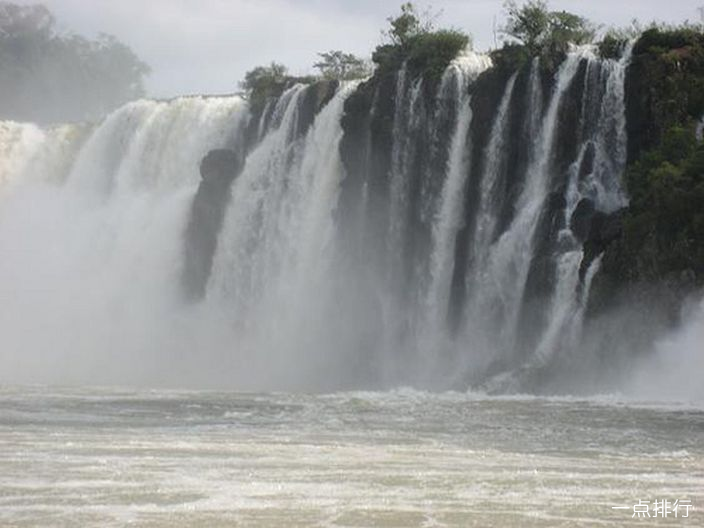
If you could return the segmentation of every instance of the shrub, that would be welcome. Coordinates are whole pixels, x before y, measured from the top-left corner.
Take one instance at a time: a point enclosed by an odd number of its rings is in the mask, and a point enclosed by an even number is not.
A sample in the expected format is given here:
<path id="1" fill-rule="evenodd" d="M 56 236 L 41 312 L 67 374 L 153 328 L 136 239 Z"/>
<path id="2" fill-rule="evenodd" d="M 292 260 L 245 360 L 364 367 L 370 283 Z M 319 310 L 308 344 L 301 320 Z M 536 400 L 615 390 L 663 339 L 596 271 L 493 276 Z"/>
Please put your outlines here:
<path id="1" fill-rule="evenodd" d="M 432 81 L 440 78 L 448 64 L 462 51 L 470 45 L 470 37 L 461 31 L 453 29 L 447 29 L 435 30 L 430 19 L 422 20 L 412 3 L 403 4 L 401 14 L 395 18 L 389 18 L 391 29 L 385 32 L 391 42 L 377 47 L 371 58 L 382 74 L 398 70 L 405 61 L 413 75 L 428 76 Z"/>
<path id="2" fill-rule="evenodd" d="M 519 70 L 533 59 L 526 47 L 517 43 L 505 43 L 503 47 L 492 51 L 490 55 L 495 68 L 510 72 Z"/>
<path id="3" fill-rule="evenodd" d="M 666 132 L 660 146 L 645 155 L 627 171 L 627 177 L 631 204 L 624 223 L 624 247 L 633 258 L 657 277 L 692 269 L 700 280 L 704 280 L 704 145 L 698 144 L 694 134 L 693 126 L 674 126 Z"/>
<path id="4" fill-rule="evenodd" d="M 262 107 L 267 99 L 278 96 L 288 87 L 296 83 L 308 84 L 317 81 L 314 76 L 297 77 L 289 75 L 287 67 L 273 61 L 269 66 L 259 66 L 247 72 L 243 81 L 239 83 L 240 88 L 244 91 L 244 96 L 248 98 L 254 108 Z"/>
<path id="5" fill-rule="evenodd" d="M 577 44 L 583 44 L 591 42 L 595 38 L 596 27 L 585 18 L 565 11 L 550 11 L 546 2 L 542 0 L 531 0 L 520 6 L 514 0 L 510 0 L 505 3 L 507 22 L 502 31 L 507 36 L 521 43 L 532 56 L 539 55 L 552 57 L 566 52 L 570 43 Z"/>
<path id="6" fill-rule="evenodd" d="M 688 46 L 700 46 L 704 45 L 704 35 L 702 35 L 701 28 L 697 26 L 682 25 L 678 27 L 658 26 L 653 26 L 643 32 L 634 47 L 634 54 L 647 53 L 659 53 Z"/>
<path id="7" fill-rule="evenodd" d="M 371 75 L 371 69 L 368 63 L 363 59 L 359 58 L 352 54 L 343 52 L 339 50 L 331 50 L 331 51 L 317 54 L 322 58 L 319 62 L 315 63 L 314 67 L 320 71 L 322 77 L 327 80 L 350 80 L 363 78 Z"/>

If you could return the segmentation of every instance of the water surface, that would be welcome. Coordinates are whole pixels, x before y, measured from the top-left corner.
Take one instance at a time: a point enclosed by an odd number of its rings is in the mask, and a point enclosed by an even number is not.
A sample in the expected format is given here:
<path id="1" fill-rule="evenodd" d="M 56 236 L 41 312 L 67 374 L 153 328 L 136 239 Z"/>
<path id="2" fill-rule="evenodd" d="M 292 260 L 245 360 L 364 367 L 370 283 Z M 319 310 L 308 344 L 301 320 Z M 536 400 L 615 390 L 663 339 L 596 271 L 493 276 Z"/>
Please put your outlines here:
<path id="1" fill-rule="evenodd" d="M 340 526 L 430 527 L 441 526 L 549 526 L 702 525 L 704 497 L 704 411 L 687 405 L 620 402 L 617 398 L 582 400 L 569 398 L 495 397 L 455 393 L 434 394 L 405 390 L 383 393 L 344 393 L 324 395 L 263 394 L 107 389 L 4 388 L 0 389 L 0 525 L 5 526 Z M 694 508 L 687 518 L 632 520 L 632 506 L 639 501 L 690 499 Z M 628 506 L 631 510 L 614 510 L 611 506 Z"/>

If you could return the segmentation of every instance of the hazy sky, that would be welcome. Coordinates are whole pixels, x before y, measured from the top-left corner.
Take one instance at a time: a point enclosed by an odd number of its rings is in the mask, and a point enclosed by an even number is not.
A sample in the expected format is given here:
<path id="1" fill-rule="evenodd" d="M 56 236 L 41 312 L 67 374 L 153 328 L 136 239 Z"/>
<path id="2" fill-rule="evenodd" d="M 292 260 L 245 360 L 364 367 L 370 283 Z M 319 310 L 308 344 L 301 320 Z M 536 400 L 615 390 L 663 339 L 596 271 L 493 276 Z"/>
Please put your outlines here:
<path id="1" fill-rule="evenodd" d="M 14 0 L 20 3 L 44 3 L 56 14 L 60 28 L 91 36 L 101 31 L 113 34 L 133 48 L 154 69 L 147 86 L 151 96 L 169 96 L 185 93 L 221 93 L 235 91 L 238 81 L 249 68 L 275 60 L 285 63 L 294 74 L 309 73 L 319 51 L 340 49 L 368 56 L 381 39 L 380 31 L 386 26 L 386 18 L 398 11 L 402 0 Z M 704 4 L 704 0 L 554 0 L 549 3 L 553 9 L 565 9 L 585 16 L 602 25 L 626 25 L 634 18 L 644 21 L 658 20 L 673 22 L 700 19 L 697 7 Z M 472 33 L 476 49 L 486 49 L 493 44 L 493 25 L 502 23 L 502 0 L 418 0 L 417 5 L 443 11 L 438 25 L 453 26 Z"/>

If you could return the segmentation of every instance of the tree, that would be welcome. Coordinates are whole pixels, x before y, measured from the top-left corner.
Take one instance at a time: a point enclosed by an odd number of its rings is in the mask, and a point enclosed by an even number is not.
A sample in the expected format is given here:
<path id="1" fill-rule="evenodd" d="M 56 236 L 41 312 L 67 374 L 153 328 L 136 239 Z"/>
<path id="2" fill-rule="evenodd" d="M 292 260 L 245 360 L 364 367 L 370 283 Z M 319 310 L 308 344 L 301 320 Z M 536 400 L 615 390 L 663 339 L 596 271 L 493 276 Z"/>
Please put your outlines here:
<path id="1" fill-rule="evenodd" d="M 352 54 L 346 53 L 339 50 L 331 50 L 331 51 L 317 54 L 323 59 L 313 65 L 319 70 L 323 78 L 330 80 L 349 80 L 367 77 L 371 73 L 369 65 L 363 59 L 359 58 Z"/>
<path id="2" fill-rule="evenodd" d="M 579 45 L 590 43 L 594 40 L 596 33 L 596 29 L 594 25 L 585 18 L 565 11 L 550 12 L 550 40 L 559 45 L 571 43 Z"/>
<path id="3" fill-rule="evenodd" d="M 569 43 L 584 44 L 593 40 L 597 29 L 586 19 L 577 15 L 564 11 L 550 11 L 547 3 L 543 0 L 531 0 L 520 6 L 513 0 L 508 0 L 505 4 L 507 22 L 503 30 L 504 34 L 522 43 L 529 51 L 533 55 L 566 51 Z"/>
<path id="4" fill-rule="evenodd" d="M 505 7 L 507 17 L 507 21 L 506 25 L 503 29 L 503 33 L 519 41 L 531 50 L 538 51 L 549 30 L 550 22 L 550 16 L 546 2 L 539 0 L 532 0 L 528 2 L 521 7 L 518 6 L 514 0 L 506 2 Z"/>
<path id="5" fill-rule="evenodd" d="M 383 33 L 390 40 L 392 45 L 406 46 L 418 35 L 430 33 L 434 30 L 434 19 L 437 19 L 438 14 L 433 15 L 430 11 L 419 13 L 417 7 L 411 2 L 407 2 L 401 5 L 401 12 L 398 16 L 386 18 L 391 27 Z"/>
<path id="6" fill-rule="evenodd" d="M 131 49 L 112 36 L 103 34 L 93 41 L 75 34 L 58 34 L 55 29 L 55 20 L 50 11 L 42 5 L 21 6 L 0 0 L 0 113 L 0 118 L 42 122 L 95 119 L 127 101 L 144 95 L 144 78 L 150 71 L 149 67 L 138 58 Z"/>
<path id="7" fill-rule="evenodd" d="M 241 89 L 249 95 L 253 93 L 268 93 L 276 86 L 284 83 L 288 77 L 288 70 L 286 66 L 272 61 L 268 66 L 258 66 L 247 72 L 243 81 L 239 83 Z"/>
<path id="8" fill-rule="evenodd" d="M 377 65 L 380 72 L 394 72 L 405 63 L 412 75 L 427 75 L 430 79 L 439 80 L 448 64 L 463 50 L 470 46 L 470 36 L 456 29 L 435 29 L 434 20 L 439 14 L 433 15 L 427 11 L 421 15 L 413 4 L 408 2 L 401 5 L 401 12 L 398 16 L 387 18 L 391 28 L 383 32 L 390 42 L 378 46 L 372 54 L 372 61 Z"/>

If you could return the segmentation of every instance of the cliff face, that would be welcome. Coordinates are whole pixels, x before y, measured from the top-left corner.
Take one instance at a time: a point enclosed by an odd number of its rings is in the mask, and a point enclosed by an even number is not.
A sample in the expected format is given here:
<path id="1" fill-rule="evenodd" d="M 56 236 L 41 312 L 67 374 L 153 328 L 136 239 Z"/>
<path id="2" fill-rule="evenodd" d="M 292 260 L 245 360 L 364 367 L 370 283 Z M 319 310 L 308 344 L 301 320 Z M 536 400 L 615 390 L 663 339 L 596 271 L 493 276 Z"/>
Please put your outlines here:
<path id="1" fill-rule="evenodd" d="M 647 32 L 632 48 L 626 47 L 621 55 L 604 58 L 591 46 L 576 47 L 558 58 L 491 62 L 487 56 L 468 53 L 431 68 L 393 55 L 368 79 L 358 84 L 317 83 L 288 89 L 256 99 L 240 150 L 212 152 L 203 162 L 203 180 L 194 202 L 187 234 L 185 286 L 190 298 L 200 299 L 206 290 L 221 231 L 236 248 L 216 274 L 236 267 L 238 274 L 218 278 L 234 290 L 275 283 L 268 273 L 280 273 L 287 290 L 291 278 L 281 269 L 302 274 L 296 280 L 316 291 L 331 288 L 320 307 L 325 350 L 330 349 L 328 330 L 361 380 L 387 376 L 401 383 L 440 379 L 443 388 L 482 383 L 499 390 L 537 390 L 551 380 L 569 376 L 583 360 L 612 362 L 652 343 L 661 330 L 675 321 L 684 298 L 702 284 L 704 257 L 704 157 L 699 120 L 704 108 L 704 53 L 700 34 L 675 35 Z M 648 302 L 658 309 L 630 311 L 642 318 L 625 322 L 610 316 L 620 304 L 639 307 Z M 298 267 L 291 265 L 292 255 L 317 248 L 315 238 L 324 235 L 321 252 L 307 254 Z M 627 327 L 642 338 L 620 346 L 614 341 Z M 265 273 L 246 259 L 260 246 Z M 240 221 L 223 229 L 227 209 L 242 213 Z M 236 299 L 249 314 L 249 290 Z M 326 266 L 325 273 L 313 269 L 312 262 Z M 244 179 L 231 196 L 232 181 Z"/>
<path id="2" fill-rule="evenodd" d="M 438 244 L 448 243 L 451 250 L 449 293 L 439 310 L 453 335 L 462 333 L 472 318 L 498 336 L 511 331 L 512 344 L 490 342 L 489 347 L 511 349 L 509 356 L 496 359 L 487 369 L 497 372 L 538 352 L 570 345 L 550 336 L 571 330 L 553 328 L 555 313 L 585 311 L 594 319 L 623 303 L 646 302 L 659 307 L 650 311 L 652 336 L 676 320 L 684 298 L 702 285 L 704 258 L 702 173 L 704 166 L 700 119 L 704 110 L 704 58 L 701 35 L 691 31 L 665 33 L 655 30 L 647 32 L 620 58 L 603 59 L 588 49 L 572 52 L 561 60 L 498 64 L 455 84 L 446 75 L 438 82 L 403 67 L 381 72 L 360 86 L 346 102 L 340 155 L 346 170 L 337 222 L 351 252 L 367 251 L 364 274 L 378 274 L 397 295 L 399 305 L 423 297 L 437 277 Z M 460 172 L 461 185 L 452 188 L 461 215 L 445 241 L 437 232 L 448 197 L 444 191 L 455 170 Z M 458 136 L 456 126 L 465 117 L 468 121 L 459 164 L 452 154 Z M 575 258 L 578 280 L 569 279 Z M 572 305 L 560 305 L 572 294 Z"/>
<path id="3" fill-rule="evenodd" d="M 676 320 L 682 301 L 704 285 L 704 148 L 701 142 L 701 121 L 704 116 L 704 36 L 689 29 L 664 33 L 649 29 L 635 44 L 626 83 L 628 146 L 628 168 L 625 176 L 630 200 L 629 207 L 613 215 L 602 217 L 593 225 L 585 245 L 587 259 L 603 252 L 603 263 L 593 285 L 591 311 L 596 312 L 619 302 L 643 302 L 659 307 L 670 320 Z"/>
<path id="4" fill-rule="evenodd" d="M 536 251 L 531 260 L 525 300 L 544 297 L 554 279 L 556 246 L 560 231 L 568 227 L 585 250 L 580 273 L 582 280 L 598 256 L 602 258 L 590 302 L 590 311 L 597 312 L 632 290 L 655 290 L 675 310 L 684 295 L 701 286 L 704 275 L 704 254 L 702 177 L 701 120 L 704 115 L 704 36 L 688 29 L 673 31 L 649 30 L 634 44 L 626 75 L 624 93 L 625 104 L 626 166 L 623 184 L 629 196 L 627 207 L 598 207 L 592 197 L 584 197 L 576 207 L 565 202 L 567 181 L 560 176 L 576 170 L 580 179 L 599 169 L 598 149 L 586 139 L 590 125 L 584 112 L 598 112 L 598 79 L 594 79 L 594 63 L 583 61 L 558 105 L 556 138 L 549 161 L 552 176 L 536 233 Z M 404 250 L 412 261 L 415 246 L 428 249 L 431 228 L 417 199 L 425 191 L 438 194 L 448 159 L 445 147 L 452 141 L 453 114 L 459 112 L 455 96 L 438 94 L 437 83 L 422 75 L 413 76 L 399 66 L 395 71 L 386 70 L 361 85 L 346 103 L 341 154 L 348 175 L 342 195 L 341 225 L 346 226 L 363 193 L 369 201 L 367 221 L 386 227 L 374 231 L 378 238 L 388 227 L 395 144 L 395 134 L 404 134 L 410 158 L 405 176 L 411 203 L 405 221 L 413 234 Z M 541 120 L 555 88 L 557 66 L 539 67 L 539 109 L 531 108 L 531 64 L 505 64 L 505 60 L 479 75 L 466 89 L 471 98 L 472 118 L 466 148 L 468 178 L 462 191 L 465 216 L 457 234 L 450 313 L 462 313 L 467 293 L 466 268 L 472 257 L 472 232 L 476 230 L 482 175 L 487 166 L 487 150 L 500 101 L 509 82 L 514 83 L 501 153 L 502 161 L 496 233 L 501 233 L 511 223 L 531 158 L 530 146 L 536 139 L 530 120 Z M 408 106 L 408 97 L 416 97 L 412 111 L 414 121 L 422 121 L 423 133 L 398 126 L 399 107 Z M 378 239 L 374 245 L 380 253 L 386 240 Z M 432 120 L 440 112 L 445 105 L 445 119 Z M 605 139 L 615 144 L 620 139 L 614 136 Z M 565 209 L 571 209 L 568 219 L 564 218 Z M 584 87 L 593 84 L 592 94 Z"/>

